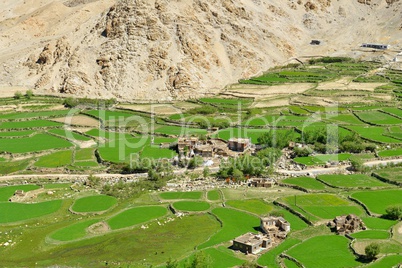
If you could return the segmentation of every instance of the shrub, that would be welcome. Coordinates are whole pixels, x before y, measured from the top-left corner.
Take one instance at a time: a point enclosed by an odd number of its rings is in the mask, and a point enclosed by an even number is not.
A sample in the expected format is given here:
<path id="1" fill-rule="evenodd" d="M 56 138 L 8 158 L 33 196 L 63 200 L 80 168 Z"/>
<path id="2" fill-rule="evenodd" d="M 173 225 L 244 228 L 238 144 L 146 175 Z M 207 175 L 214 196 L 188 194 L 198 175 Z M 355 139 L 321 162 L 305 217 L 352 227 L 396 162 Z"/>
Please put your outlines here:
<path id="1" fill-rule="evenodd" d="M 31 99 L 33 96 L 34 95 L 32 90 L 27 90 L 25 96 L 27 99 Z"/>
<path id="2" fill-rule="evenodd" d="M 217 109 L 215 107 L 208 105 L 203 105 L 205 106 L 195 108 L 188 110 L 188 113 L 191 114 L 202 114 L 204 115 L 209 114 L 213 114 L 217 112 Z"/>
<path id="3" fill-rule="evenodd" d="M 375 257 L 379 254 L 380 250 L 380 248 L 379 244 L 375 243 L 372 243 L 365 247 L 365 253 L 367 258 L 371 260 L 375 259 Z"/>
<path id="4" fill-rule="evenodd" d="M 296 158 L 297 157 L 305 157 L 309 156 L 310 152 L 310 150 L 309 149 L 305 147 L 303 148 L 295 147 L 293 150 Z"/>
<path id="5" fill-rule="evenodd" d="M 402 218 L 402 207 L 400 206 L 391 206 L 386 208 L 386 212 L 385 217 L 392 220 L 398 220 Z"/>
<path id="6" fill-rule="evenodd" d="M 364 170 L 364 168 L 363 161 L 359 158 L 356 157 L 352 157 L 348 160 L 350 160 L 351 165 L 353 169 L 354 170 L 360 172 Z"/>
<path id="7" fill-rule="evenodd" d="M 14 99 L 21 99 L 22 95 L 22 93 L 18 91 L 14 93 Z"/>

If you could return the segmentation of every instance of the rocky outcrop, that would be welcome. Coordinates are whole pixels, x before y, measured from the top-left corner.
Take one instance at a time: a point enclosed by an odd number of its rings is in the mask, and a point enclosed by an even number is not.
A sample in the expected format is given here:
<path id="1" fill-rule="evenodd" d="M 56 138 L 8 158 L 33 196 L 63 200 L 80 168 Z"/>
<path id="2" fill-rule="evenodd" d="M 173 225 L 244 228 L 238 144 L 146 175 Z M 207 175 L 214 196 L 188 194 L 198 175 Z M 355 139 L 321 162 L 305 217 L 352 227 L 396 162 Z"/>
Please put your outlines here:
<path id="1" fill-rule="evenodd" d="M 0 56 L 0 63 L 4 63 L 4 71 L 0 69 L 0 85 L 22 85 L 35 88 L 36 92 L 70 94 L 79 96 L 111 98 L 126 100 L 164 100 L 193 98 L 216 92 L 239 79 L 250 77 L 278 64 L 285 64 L 288 59 L 297 55 L 320 54 L 339 54 L 339 48 L 352 48 L 363 42 L 397 42 L 392 33 L 401 29 L 377 23 L 377 21 L 387 22 L 391 25 L 400 25 L 399 14 L 402 5 L 396 0 L 333 1 L 327 0 L 268 1 L 264 0 L 214 0 L 210 1 L 192 0 L 188 1 L 170 0 L 82 0 L 56 1 L 44 0 L 41 6 L 35 7 L 25 4 L 17 10 L 26 9 L 26 13 L 17 18 L 0 21 L 0 46 L 6 48 Z M 323 46 L 311 48 L 310 39 L 324 39 Z M 12 17 L 15 11 L 10 5 L 10 14 L 2 15 Z M 360 4 L 376 5 L 375 10 Z M 386 9 L 390 4 L 394 8 Z M 380 33 L 384 35 L 373 38 Z"/>

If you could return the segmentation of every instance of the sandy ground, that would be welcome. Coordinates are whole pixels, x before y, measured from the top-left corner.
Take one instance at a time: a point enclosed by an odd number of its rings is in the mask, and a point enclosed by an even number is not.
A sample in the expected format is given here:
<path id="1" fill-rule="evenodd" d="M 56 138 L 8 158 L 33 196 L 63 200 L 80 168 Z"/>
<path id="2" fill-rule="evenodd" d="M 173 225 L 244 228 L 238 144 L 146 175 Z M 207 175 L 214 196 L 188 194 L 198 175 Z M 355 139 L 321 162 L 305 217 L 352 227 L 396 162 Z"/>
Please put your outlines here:
<path id="1" fill-rule="evenodd" d="M 91 117 L 90 117 L 83 115 L 75 115 L 71 117 L 68 117 L 70 116 L 53 119 L 51 120 L 54 121 L 67 124 L 68 125 L 86 126 L 91 127 L 98 127 L 100 123 L 99 121 Z"/>
<path id="2" fill-rule="evenodd" d="M 360 91 L 358 90 L 365 91 L 374 91 L 376 87 L 378 87 L 387 84 L 385 83 L 362 83 L 350 82 L 347 78 L 343 78 L 336 81 L 323 82 L 318 85 L 317 90 L 352 90 Z"/>
<path id="3" fill-rule="evenodd" d="M 285 98 L 287 99 L 281 99 L 263 100 L 257 100 L 253 103 L 252 107 L 256 108 L 273 107 L 288 106 L 289 104 L 289 99 Z"/>
<path id="4" fill-rule="evenodd" d="M 135 111 L 139 111 L 164 115 L 176 114 L 181 112 L 181 109 L 179 109 L 170 104 L 139 104 L 135 105 L 121 105 L 116 108 L 122 107 L 120 108 L 130 109 Z"/>
<path id="5" fill-rule="evenodd" d="M 16 92 L 21 92 L 19 93 L 25 94 L 26 91 L 30 89 L 28 87 L 18 86 L 1 86 L 0 84 L 0 98 L 14 97 L 12 96 L 14 96 Z"/>
<path id="6" fill-rule="evenodd" d="M 268 96 L 289 95 L 302 93 L 314 87 L 314 84 L 306 83 L 293 83 L 291 84 L 287 84 L 271 86 L 267 86 L 245 85 L 241 84 L 237 85 L 233 85 L 231 88 L 224 92 L 226 94 L 242 94 L 252 96 L 256 98 L 265 98 Z"/>

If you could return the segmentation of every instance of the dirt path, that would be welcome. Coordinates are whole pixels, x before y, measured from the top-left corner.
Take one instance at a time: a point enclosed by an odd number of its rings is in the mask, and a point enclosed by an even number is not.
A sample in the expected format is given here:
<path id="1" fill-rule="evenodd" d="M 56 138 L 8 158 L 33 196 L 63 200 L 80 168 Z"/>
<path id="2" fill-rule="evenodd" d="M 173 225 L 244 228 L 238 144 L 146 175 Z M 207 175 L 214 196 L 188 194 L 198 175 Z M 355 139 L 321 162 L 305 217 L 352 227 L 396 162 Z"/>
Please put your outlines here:
<path id="1" fill-rule="evenodd" d="M 342 166 L 333 167 L 327 168 L 323 167 L 321 168 L 307 169 L 299 171 L 292 171 L 280 169 L 275 171 L 281 174 L 287 175 L 291 175 L 300 176 L 309 174 L 316 175 L 324 174 L 328 174 L 345 171 L 351 166 L 344 165 Z M 365 162 L 363 165 L 366 166 L 371 167 L 379 165 L 384 166 L 391 163 L 396 164 L 402 163 L 402 159 L 391 159 L 387 160 L 377 160 Z"/>
<path id="2" fill-rule="evenodd" d="M 70 180 L 80 180 L 87 179 L 90 175 L 80 174 L 24 174 L 22 175 L 14 175 L 0 176 L 0 182 L 6 182 L 12 180 L 26 180 L 39 179 Z M 349 166 L 345 165 L 341 166 L 327 168 L 323 168 L 307 169 L 299 171 L 292 171 L 280 169 L 276 170 L 277 173 L 285 175 L 291 175 L 300 176 L 310 174 L 314 175 L 327 174 L 346 171 Z M 131 174 L 113 174 L 102 173 L 98 174 L 92 174 L 92 176 L 107 180 L 116 179 L 135 179 L 147 177 L 147 173 Z M 402 159 L 391 159 L 387 160 L 380 160 L 370 161 L 363 164 L 370 167 L 378 165 L 386 165 L 390 163 L 399 164 L 397 163 L 402 163 Z M 180 175 L 185 173 L 188 169 L 182 169 L 180 170 L 175 170 L 174 173 L 176 175 Z M 219 167 L 210 167 L 210 172 L 214 173 L 219 171 Z M 202 172 L 204 168 L 198 168 L 190 172 Z"/>

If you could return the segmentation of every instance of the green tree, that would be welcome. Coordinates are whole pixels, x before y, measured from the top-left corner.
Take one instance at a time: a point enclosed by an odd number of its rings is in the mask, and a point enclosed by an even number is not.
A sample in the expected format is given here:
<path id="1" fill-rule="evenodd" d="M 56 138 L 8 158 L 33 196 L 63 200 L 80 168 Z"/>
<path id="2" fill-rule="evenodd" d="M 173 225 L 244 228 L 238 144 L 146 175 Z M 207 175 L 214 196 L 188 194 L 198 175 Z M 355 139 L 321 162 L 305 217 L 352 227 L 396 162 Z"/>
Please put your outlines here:
<path id="1" fill-rule="evenodd" d="M 210 257 L 203 252 L 196 252 L 194 256 L 194 258 L 188 260 L 185 266 L 185 267 L 190 268 L 212 268 L 212 261 Z"/>
<path id="2" fill-rule="evenodd" d="M 31 99 L 33 96 L 34 95 L 32 90 L 27 90 L 25 96 L 27 99 Z"/>
<path id="3" fill-rule="evenodd" d="M 352 156 L 349 160 L 353 169 L 354 170 L 360 172 L 364 170 L 364 168 L 363 161 L 359 158 Z"/>
<path id="4" fill-rule="evenodd" d="M 379 244 L 375 243 L 372 243 L 365 247 L 365 254 L 368 259 L 373 260 L 374 260 L 379 253 L 380 252 L 380 248 Z"/>
<path id="5" fill-rule="evenodd" d="M 14 99 L 21 99 L 22 95 L 22 93 L 18 91 L 14 93 Z"/>
<path id="6" fill-rule="evenodd" d="M 386 208 L 386 212 L 385 217 L 389 219 L 396 220 L 398 220 L 402 218 L 402 206 L 390 206 Z"/>
<path id="7" fill-rule="evenodd" d="M 201 166 L 203 162 L 203 158 L 199 156 L 196 156 L 192 158 L 191 159 L 188 164 L 187 168 L 192 169 L 194 169 Z"/>
<path id="8" fill-rule="evenodd" d="M 178 268 L 179 266 L 177 260 L 174 260 L 174 261 L 171 259 L 169 259 L 166 263 L 166 268 Z"/>
<path id="9" fill-rule="evenodd" d="M 210 171 L 209 167 L 205 166 L 203 170 L 203 177 L 206 178 L 209 176 L 210 172 Z"/>
<path id="10" fill-rule="evenodd" d="M 288 130 L 283 133 L 279 133 L 275 130 L 271 130 L 271 131 L 266 132 L 259 137 L 258 136 L 257 143 L 267 147 L 271 147 L 275 148 L 282 149 L 288 146 L 290 141 L 295 138 L 294 137 L 294 132 L 289 130 Z"/>
<path id="11" fill-rule="evenodd" d="M 243 180 L 244 176 L 243 172 L 242 171 L 238 169 L 234 169 L 232 173 L 234 179 L 235 177 L 236 181 L 238 181 Z"/>

